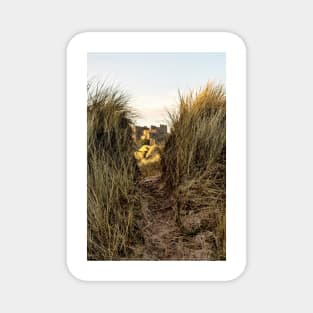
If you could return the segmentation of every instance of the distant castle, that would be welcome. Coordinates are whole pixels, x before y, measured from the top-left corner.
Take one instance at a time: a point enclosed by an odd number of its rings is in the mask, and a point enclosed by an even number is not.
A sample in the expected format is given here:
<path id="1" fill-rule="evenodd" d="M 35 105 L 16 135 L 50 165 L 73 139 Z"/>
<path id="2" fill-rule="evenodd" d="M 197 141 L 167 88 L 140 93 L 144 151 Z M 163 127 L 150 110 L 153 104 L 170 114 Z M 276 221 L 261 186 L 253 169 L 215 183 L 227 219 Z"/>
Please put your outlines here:
<path id="1" fill-rule="evenodd" d="M 163 125 L 161 123 L 159 127 L 152 125 L 151 125 L 150 129 L 146 126 L 135 126 L 133 130 L 133 137 L 136 143 L 137 142 L 141 140 L 146 140 L 148 145 L 160 144 L 164 144 L 165 142 L 166 137 L 167 133 L 167 125 Z"/>

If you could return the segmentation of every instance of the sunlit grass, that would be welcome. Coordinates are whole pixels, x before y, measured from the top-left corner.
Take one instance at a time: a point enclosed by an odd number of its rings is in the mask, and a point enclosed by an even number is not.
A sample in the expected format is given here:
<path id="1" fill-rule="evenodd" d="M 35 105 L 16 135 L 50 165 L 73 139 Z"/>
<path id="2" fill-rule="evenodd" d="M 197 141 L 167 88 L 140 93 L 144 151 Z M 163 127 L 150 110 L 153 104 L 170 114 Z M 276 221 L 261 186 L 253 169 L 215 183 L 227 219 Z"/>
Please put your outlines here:
<path id="1" fill-rule="evenodd" d="M 161 156 L 162 170 L 162 177 L 167 190 L 171 190 L 176 200 L 177 221 L 181 228 L 189 234 L 197 231 L 193 229 L 188 229 L 183 218 L 192 212 L 201 211 L 203 216 L 207 216 L 208 224 L 202 226 L 208 228 L 212 234 L 216 247 L 216 259 L 226 259 L 226 221 L 225 217 L 226 211 L 226 96 L 223 86 L 218 86 L 208 83 L 205 88 L 197 92 L 191 92 L 186 95 L 180 95 L 179 100 L 178 111 L 169 113 L 172 126 L 171 131 Z"/>
<path id="2" fill-rule="evenodd" d="M 161 149 L 158 145 L 153 145 L 151 146 L 145 145 L 135 152 L 135 157 L 138 162 L 138 165 L 141 173 L 143 177 L 153 176 L 162 174 L 161 173 L 161 165 L 160 161 L 161 161 L 160 155 Z"/>

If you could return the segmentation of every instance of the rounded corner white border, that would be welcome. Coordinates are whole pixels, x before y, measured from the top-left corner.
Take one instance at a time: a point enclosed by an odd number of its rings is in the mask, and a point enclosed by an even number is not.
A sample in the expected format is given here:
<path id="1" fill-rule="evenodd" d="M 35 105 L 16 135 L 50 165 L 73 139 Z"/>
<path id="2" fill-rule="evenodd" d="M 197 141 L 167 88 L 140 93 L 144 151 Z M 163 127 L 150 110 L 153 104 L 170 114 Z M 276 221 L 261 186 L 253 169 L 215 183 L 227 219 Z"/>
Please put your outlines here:
<path id="1" fill-rule="evenodd" d="M 70 39 L 67 46 L 67 178 L 67 267 L 72 276 L 82 281 L 232 281 L 242 276 L 246 268 L 246 87 L 246 45 L 244 41 L 239 35 L 229 32 L 83 32 L 75 35 Z M 87 261 L 87 119 L 86 112 L 87 94 L 86 90 L 87 74 L 87 56 L 88 52 L 226 52 L 226 93 L 227 97 L 226 134 L 227 149 L 226 178 L 226 261 Z"/>

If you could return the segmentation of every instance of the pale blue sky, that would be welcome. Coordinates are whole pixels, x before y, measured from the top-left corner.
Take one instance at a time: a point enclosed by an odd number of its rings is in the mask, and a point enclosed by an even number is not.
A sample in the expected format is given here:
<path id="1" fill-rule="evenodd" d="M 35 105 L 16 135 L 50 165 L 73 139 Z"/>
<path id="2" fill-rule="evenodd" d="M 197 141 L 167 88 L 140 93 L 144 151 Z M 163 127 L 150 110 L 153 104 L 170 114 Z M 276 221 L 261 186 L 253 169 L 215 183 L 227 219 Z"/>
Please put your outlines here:
<path id="1" fill-rule="evenodd" d="M 226 57 L 225 53 L 88 53 L 88 79 L 98 79 L 122 87 L 131 97 L 131 104 L 140 116 L 137 120 L 137 124 L 150 126 L 152 124 L 157 125 L 161 123 L 167 123 L 167 109 L 171 110 L 176 107 L 178 96 L 178 90 L 185 93 L 192 89 L 198 89 L 204 86 L 210 80 L 219 83 L 225 84 L 226 78 Z"/>

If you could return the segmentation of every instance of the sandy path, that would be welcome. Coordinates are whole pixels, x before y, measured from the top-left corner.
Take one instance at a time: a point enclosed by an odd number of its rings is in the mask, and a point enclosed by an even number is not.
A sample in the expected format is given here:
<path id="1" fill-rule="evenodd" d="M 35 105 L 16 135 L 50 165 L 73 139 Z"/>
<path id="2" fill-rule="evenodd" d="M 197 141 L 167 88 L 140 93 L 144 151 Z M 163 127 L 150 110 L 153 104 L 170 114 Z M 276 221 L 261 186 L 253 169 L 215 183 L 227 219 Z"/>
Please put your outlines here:
<path id="1" fill-rule="evenodd" d="M 204 235 L 186 236 L 177 225 L 176 220 L 175 211 L 173 207 L 174 201 L 166 196 L 162 189 L 162 185 L 160 180 L 160 176 L 154 176 L 143 179 L 140 183 L 142 195 L 143 227 L 144 244 L 140 245 L 135 248 L 135 259 L 148 260 L 208 260 L 208 252 L 210 247 Z"/>

